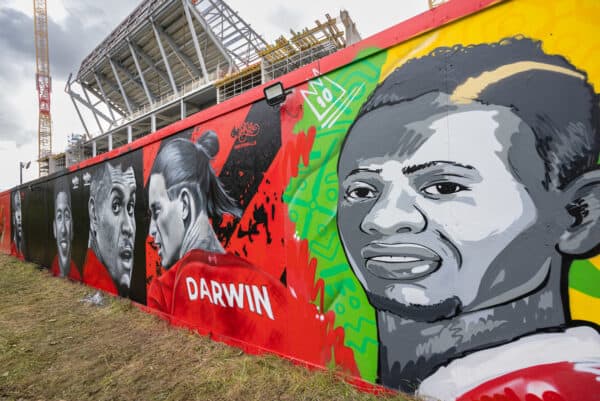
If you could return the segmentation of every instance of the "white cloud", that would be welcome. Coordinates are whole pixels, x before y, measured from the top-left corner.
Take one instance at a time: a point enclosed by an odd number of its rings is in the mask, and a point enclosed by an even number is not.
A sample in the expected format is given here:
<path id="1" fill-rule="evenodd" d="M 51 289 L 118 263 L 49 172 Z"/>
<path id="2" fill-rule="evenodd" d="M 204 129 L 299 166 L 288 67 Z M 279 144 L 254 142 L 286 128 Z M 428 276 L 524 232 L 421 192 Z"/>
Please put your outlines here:
<path id="1" fill-rule="evenodd" d="M 0 191 L 7 189 L 19 184 L 19 163 L 22 161 L 26 162 L 31 160 L 31 155 L 37 154 L 37 143 L 31 142 L 26 145 L 18 147 L 14 141 L 0 141 Z M 38 174 L 38 168 L 37 163 L 33 162 L 28 169 L 23 169 L 23 178 L 24 182 L 37 178 Z"/>

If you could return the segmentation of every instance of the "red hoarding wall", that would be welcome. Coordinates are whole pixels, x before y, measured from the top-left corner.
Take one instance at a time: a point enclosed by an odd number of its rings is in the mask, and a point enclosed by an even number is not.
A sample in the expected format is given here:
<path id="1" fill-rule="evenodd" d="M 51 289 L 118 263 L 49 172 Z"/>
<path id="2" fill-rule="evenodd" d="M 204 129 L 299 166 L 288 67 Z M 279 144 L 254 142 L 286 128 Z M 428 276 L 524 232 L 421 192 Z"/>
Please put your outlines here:
<path id="1" fill-rule="evenodd" d="M 0 194 L 0 250 L 4 253 L 10 253 L 11 241 L 11 233 L 10 194 L 9 192 L 5 192 Z"/>

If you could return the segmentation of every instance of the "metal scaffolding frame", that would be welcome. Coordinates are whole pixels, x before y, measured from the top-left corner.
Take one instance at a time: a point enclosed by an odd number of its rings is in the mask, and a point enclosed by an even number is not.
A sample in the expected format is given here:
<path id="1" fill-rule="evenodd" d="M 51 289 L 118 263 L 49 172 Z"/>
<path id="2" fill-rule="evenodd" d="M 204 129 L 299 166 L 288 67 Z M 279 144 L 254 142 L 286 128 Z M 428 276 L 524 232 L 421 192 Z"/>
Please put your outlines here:
<path id="1" fill-rule="evenodd" d="M 217 101 L 213 83 L 229 73 L 246 67 L 257 59 L 259 50 L 266 46 L 264 40 L 243 20 L 221 0 L 145 0 L 84 59 L 77 73 L 68 79 L 65 89 L 70 97 L 84 129 L 87 142 L 95 141 L 96 154 L 150 132 L 211 105 Z M 85 141 L 76 145 L 92 149 Z"/>
<path id="2" fill-rule="evenodd" d="M 269 44 L 259 35 L 234 11 L 222 0 L 196 0 L 195 3 L 197 9 L 219 41 L 231 56 L 234 60 L 236 69 L 241 69 L 249 66 L 258 61 L 260 57 L 259 53 Z"/>
<path id="3" fill-rule="evenodd" d="M 325 22 L 316 20 L 313 28 L 306 28 L 298 32 L 290 30 L 291 35 L 290 40 L 281 35 L 272 45 L 268 45 L 258 52 L 260 63 L 256 63 L 224 78 L 216 83 L 217 91 L 217 103 L 221 102 L 238 95 L 251 88 L 260 85 L 328 55 L 336 51 L 360 40 L 360 36 L 347 11 L 341 10 L 339 18 L 332 18 L 329 14 L 325 14 Z"/>
<path id="4" fill-rule="evenodd" d="M 338 19 L 327 15 L 324 24 L 316 20 L 316 27 L 292 33 L 291 41 L 281 38 L 271 47 L 234 11 L 222 0 L 145 0 L 109 35 L 84 59 L 75 77 L 70 76 L 65 86 L 83 126 L 85 136 L 71 143 L 65 155 L 67 165 L 104 153 L 247 90 L 333 52 L 360 39 L 353 22 L 344 10 Z"/>

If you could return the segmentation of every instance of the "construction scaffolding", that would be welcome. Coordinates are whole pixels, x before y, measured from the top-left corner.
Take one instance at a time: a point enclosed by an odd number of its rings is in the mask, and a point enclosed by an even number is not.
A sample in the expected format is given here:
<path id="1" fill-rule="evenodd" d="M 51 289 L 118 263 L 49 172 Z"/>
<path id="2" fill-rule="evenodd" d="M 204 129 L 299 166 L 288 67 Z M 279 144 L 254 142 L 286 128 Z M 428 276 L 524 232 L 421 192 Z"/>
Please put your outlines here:
<path id="1" fill-rule="evenodd" d="M 341 11 L 339 18 L 332 18 L 329 14 L 325 14 L 325 23 L 316 19 L 314 28 L 306 28 L 298 32 L 290 30 L 291 35 L 290 40 L 281 35 L 272 45 L 266 46 L 263 50 L 259 51 L 260 63 L 250 66 L 215 83 L 217 90 L 217 103 L 221 102 L 238 95 L 251 88 L 279 77 L 303 66 L 335 52 L 361 39 L 347 11 Z"/>
<path id="2" fill-rule="evenodd" d="M 229 52 L 236 66 L 235 70 L 243 69 L 253 64 L 259 60 L 259 54 L 262 49 L 267 46 L 267 42 L 259 35 L 233 10 L 223 0 L 194 0 L 194 4 L 198 9 L 200 14 L 206 21 L 210 29 L 225 49 Z"/>
<path id="3" fill-rule="evenodd" d="M 105 152 L 154 131 L 216 103 L 215 81 L 256 61 L 258 57 L 257 50 L 267 45 L 263 39 L 221 0 L 147 0 L 142 3 L 84 59 L 75 77 L 69 77 L 65 90 L 70 96 L 85 133 L 85 140 L 75 145 L 83 149 L 68 151 L 70 162 L 76 162 L 78 154 L 85 158 Z M 96 124 L 93 129 L 89 125 L 90 121 Z"/>

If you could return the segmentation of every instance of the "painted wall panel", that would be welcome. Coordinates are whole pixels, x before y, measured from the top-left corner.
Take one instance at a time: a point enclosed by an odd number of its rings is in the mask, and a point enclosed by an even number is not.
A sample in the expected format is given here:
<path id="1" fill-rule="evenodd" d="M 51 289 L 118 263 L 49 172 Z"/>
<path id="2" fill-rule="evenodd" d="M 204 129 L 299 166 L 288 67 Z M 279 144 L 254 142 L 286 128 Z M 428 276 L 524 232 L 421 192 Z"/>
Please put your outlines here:
<path id="1" fill-rule="evenodd" d="M 10 211 L 11 209 L 10 192 L 4 192 L 0 194 L 0 251 L 4 253 L 10 253 L 12 240 L 11 239 L 12 232 L 11 229 L 12 226 L 11 221 L 11 215 Z"/>
<path id="2" fill-rule="evenodd" d="M 173 322 L 252 352 L 272 352 L 316 366 L 336 365 L 358 379 L 396 389 L 449 400 L 599 400 L 600 388 L 600 290 L 600 175 L 597 164 L 600 151 L 599 68 L 598 2 L 519 0 L 496 2 L 453 1 L 282 78 L 291 90 L 282 106 L 267 106 L 258 89 L 159 131 L 127 147 L 79 165 L 64 175 L 49 177 L 0 195 L 0 217 L 13 242 L 0 241 L 0 249 L 48 267 L 55 273 L 132 299 Z"/>

